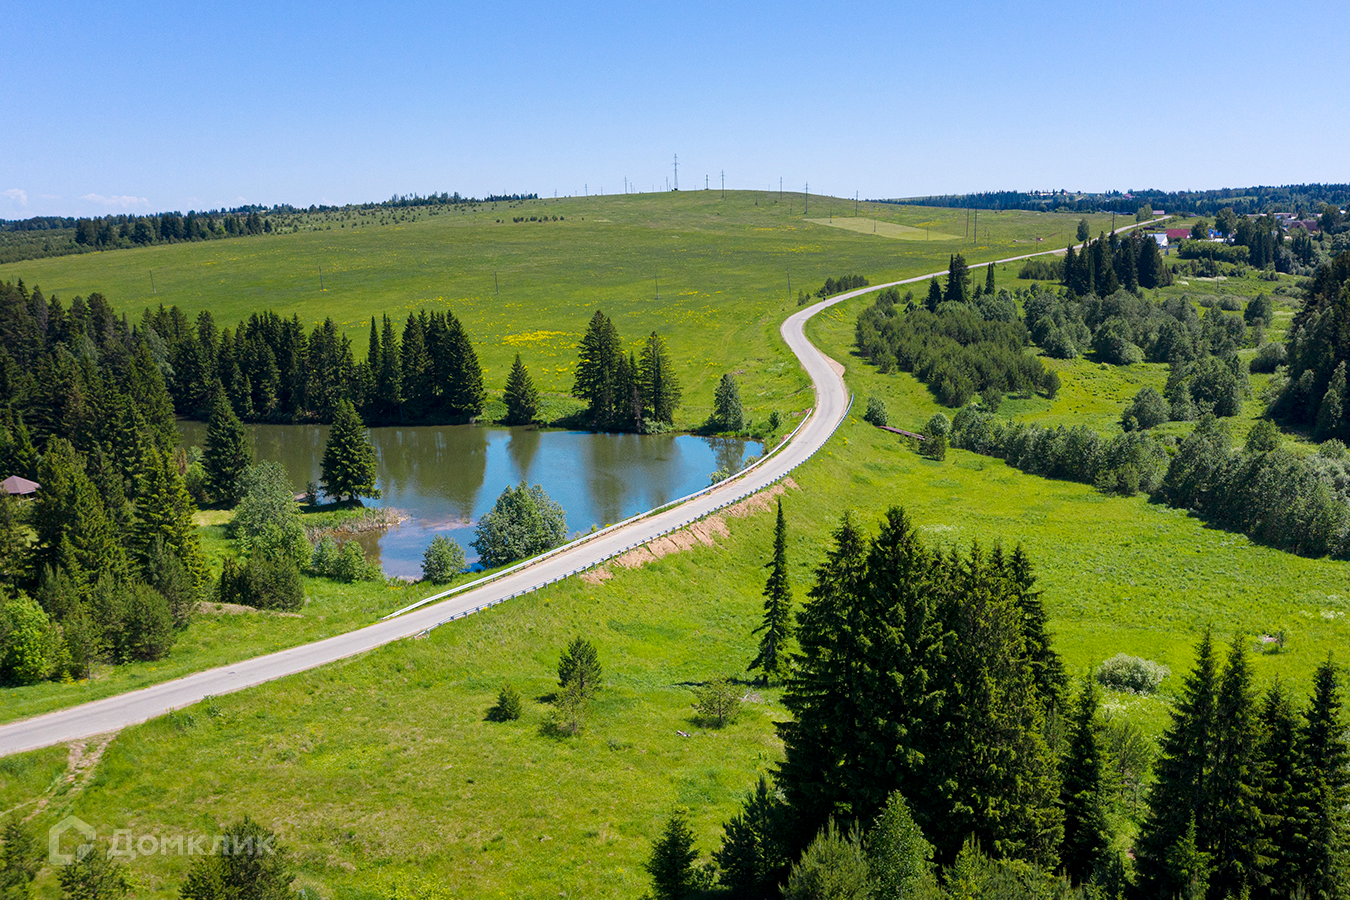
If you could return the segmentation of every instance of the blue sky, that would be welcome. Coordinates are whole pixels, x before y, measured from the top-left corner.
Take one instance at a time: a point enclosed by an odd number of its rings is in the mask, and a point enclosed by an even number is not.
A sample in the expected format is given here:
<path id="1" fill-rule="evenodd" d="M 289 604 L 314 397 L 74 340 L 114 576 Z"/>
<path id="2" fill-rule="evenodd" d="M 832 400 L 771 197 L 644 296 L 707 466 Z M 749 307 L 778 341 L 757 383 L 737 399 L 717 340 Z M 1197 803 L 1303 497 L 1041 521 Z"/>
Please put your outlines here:
<path id="1" fill-rule="evenodd" d="M 477 4 L 216 3 L 103 3 L 0 0 L 6 59 L 0 116 L 10 135 L 0 149 L 0 218 L 201 209 L 242 204 L 362 202 L 410 192 L 619 192 L 627 179 L 641 190 L 664 187 L 678 152 L 681 188 L 701 187 L 725 170 L 728 188 L 803 188 L 844 196 L 887 197 L 994 189 L 1208 188 L 1310 181 L 1350 181 L 1349 8 L 1342 2 L 1075 2 L 562 4 L 509 0 Z"/>

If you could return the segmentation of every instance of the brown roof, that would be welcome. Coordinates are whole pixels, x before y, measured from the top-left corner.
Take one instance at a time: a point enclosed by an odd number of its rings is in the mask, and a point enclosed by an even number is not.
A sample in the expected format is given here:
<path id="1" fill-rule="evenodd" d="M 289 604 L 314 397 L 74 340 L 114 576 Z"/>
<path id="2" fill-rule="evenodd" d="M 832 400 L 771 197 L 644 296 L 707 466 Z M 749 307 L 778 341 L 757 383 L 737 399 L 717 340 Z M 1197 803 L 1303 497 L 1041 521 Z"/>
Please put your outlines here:
<path id="1" fill-rule="evenodd" d="M 40 487 L 39 483 L 17 476 L 10 476 L 0 483 L 0 488 L 10 495 L 19 496 L 25 496 L 35 493 Z"/>

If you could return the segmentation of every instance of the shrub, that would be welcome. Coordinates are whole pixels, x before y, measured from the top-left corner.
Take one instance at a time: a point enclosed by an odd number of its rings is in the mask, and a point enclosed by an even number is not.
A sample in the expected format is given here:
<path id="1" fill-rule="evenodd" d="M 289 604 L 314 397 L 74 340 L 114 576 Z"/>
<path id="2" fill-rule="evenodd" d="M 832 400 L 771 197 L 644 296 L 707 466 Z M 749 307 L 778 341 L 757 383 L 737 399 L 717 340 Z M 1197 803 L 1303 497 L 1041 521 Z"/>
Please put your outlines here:
<path id="1" fill-rule="evenodd" d="M 1135 694 L 1153 694 L 1170 672 L 1167 667 L 1149 660 L 1131 656 L 1121 653 L 1103 662 L 1096 672 L 1097 681 L 1107 688 Z"/>
<path id="2" fill-rule="evenodd" d="M 439 585 L 448 583 L 465 568 L 466 560 L 463 548 L 456 542 L 441 535 L 436 535 L 424 553 L 423 578 L 433 584 Z"/>
<path id="3" fill-rule="evenodd" d="M 888 416 L 886 407 L 884 401 L 879 396 L 873 395 L 868 398 L 866 413 L 864 415 L 864 420 L 875 426 L 884 426 L 888 424 Z"/>
<path id="4" fill-rule="evenodd" d="M 1256 355 L 1249 363 L 1249 370 L 1253 373 L 1272 373 L 1280 366 L 1285 364 L 1287 360 L 1287 352 L 1283 343 L 1275 342 L 1263 343 L 1259 348 Z"/>
<path id="5" fill-rule="evenodd" d="M 175 627 L 168 601 L 154 589 L 142 583 L 110 587 L 107 597 L 104 628 L 112 654 L 118 662 L 158 660 L 168 655 L 175 638 Z"/>
<path id="6" fill-rule="evenodd" d="M 495 722 L 504 722 L 518 720 L 522 712 L 522 701 L 520 695 L 513 686 L 508 683 L 501 688 L 496 704 L 487 712 L 487 720 Z"/>
<path id="7" fill-rule="evenodd" d="M 304 598 L 299 568 L 291 557 L 278 554 L 264 554 L 251 557 L 245 566 L 240 566 L 233 560 L 227 559 L 215 591 L 216 602 L 237 604 L 265 610 L 295 611 L 303 606 Z"/>
<path id="8" fill-rule="evenodd" d="M 1127 432 L 1135 429 L 1146 430 L 1170 420 L 1171 412 L 1169 403 L 1151 386 L 1140 389 L 1126 408 L 1122 417 L 1122 424 Z"/>
<path id="9" fill-rule="evenodd" d="M 230 536 L 251 539 L 259 535 L 268 524 L 275 525 L 285 531 L 290 523 L 296 521 L 298 516 L 293 491 L 283 467 L 274 461 L 249 466 L 238 479 L 238 487 L 241 498 L 233 518 L 227 527 Z"/>
<path id="10" fill-rule="evenodd" d="M 938 412 L 929 419 L 925 429 L 925 433 L 940 436 L 945 438 L 949 436 L 951 432 L 951 421 L 944 413 Z"/>
<path id="11" fill-rule="evenodd" d="M 37 602 L 25 595 L 21 594 L 0 606 L 0 682 L 20 685 L 36 683 L 51 675 L 53 659 L 52 629 L 47 615 Z"/>
<path id="12" fill-rule="evenodd" d="M 704 685 L 695 689 L 695 705 L 701 718 L 705 721 L 719 727 L 735 719 L 739 714 L 742 702 L 739 690 L 727 678 L 719 676 L 710 680 Z"/>
<path id="13" fill-rule="evenodd" d="M 782 896 L 787 900 L 816 900 L 823 897 L 838 900 L 863 900 L 872 896 L 872 879 L 869 865 L 856 832 L 847 836 L 839 834 L 832 818 L 793 867 Z"/>

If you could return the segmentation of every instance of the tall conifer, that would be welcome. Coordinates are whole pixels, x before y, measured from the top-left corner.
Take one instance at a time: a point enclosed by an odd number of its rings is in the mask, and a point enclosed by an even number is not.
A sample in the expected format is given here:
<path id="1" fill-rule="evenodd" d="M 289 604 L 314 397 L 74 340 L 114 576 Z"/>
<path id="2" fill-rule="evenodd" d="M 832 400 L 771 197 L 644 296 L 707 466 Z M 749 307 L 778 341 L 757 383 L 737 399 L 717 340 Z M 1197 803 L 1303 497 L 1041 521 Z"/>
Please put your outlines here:
<path id="1" fill-rule="evenodd" d="M 538 394 L 518 352 L 505 385 L 503 398 L 507 408 L 506 425 L 524 425 L 533 422 L 538 413 Z"/>
<path id="2" fill-rule="evenodd" d="M 669 425 L 673 422 L 674 411 L 680 404 L 682 392 L 664 339 L 653 331 L 644 344 L 639 364 L 639 379 L 642 390 L 645 412 L 655 421 Z"/>
<path id="3" fill-rule="evenodd" d="M 207 476 L 207 489 L 211 496 L 232 508 L 239 500 L 238 478 L 252 462 L 252 454 L 245 428 L 222 391 L 218 386 L 212 398 L 202 458 L 202 464 Z"/>
<path id="4" fill-rule="evenodd" d="M 344 399 L 339 403 L 321 462 L 322 484 L 325 494 L 337 500 L 348 499 L 355 500 L 361 497 L 378 497 L 376 457 L 364 425 L 350 401 Z"/>
<path id="5" fill-rule="evenodd" d="M 1203 848 L 1212 854 L 1211 890 L 1221 896 L 1237 896 L 1260 888 L 1266 880 L 1265 871 L 1270 861 L 1264 818 L 1260 809 L 1262 782 L 1258 749 L 1259 730 L 1251 680 L 1252 676 L 1241 636 L 1234 639 L 1216 697 L 1212 768 L 1206 790 L 1209 800 L 1207 827 L 1201 837 Z"/>
<path id="6" fill-rule="evenodd" d="M 748 666 L 749 670 L 761 669 L 766 684 L 786 671 L 787 661 L 785 647 L 791 631 L 791 617 L 792 595 L 788 569 L 786 547 L 786 526 L 781 497 L 777 501 L 777 517 L 775 531 L 773 557 L 768 566 L 772 569 L 763 592 L 765 598 L 763 620 L 753 633 L 762 633 L 757 655 Z"/>
<path id="7" fill-rule="evenodd" d="M 1316 671 L 1313 689 L 1297 739 L 1299 773 L 1296 782 L 1298 827 L 1303 843 L 1295 878 L 1308 897 L 1323 900 L 1342 900 L 1350 895 L 1350 748 L 1347 744 L 1346 723 L 1342 720 L 1339 678 L 1329 657 Z"/>
<path id="8" fill-rule="evenodd" d="M 1099 697 L 1094 679 L 1089 675 L 1084 677 L 1071 727 L 1068 751 L 1063 763 L 1063 778 L 1061 797 L 1064 813 L 1064 841 L 1061 853 L 1061 860 L 1065 873 L 1075 885 L 1089 882 L 1104 857 L 1110 838 L 1106 812 L 1106 799 L 1103 784 L 1103 757 L 1097 718 Z"/>

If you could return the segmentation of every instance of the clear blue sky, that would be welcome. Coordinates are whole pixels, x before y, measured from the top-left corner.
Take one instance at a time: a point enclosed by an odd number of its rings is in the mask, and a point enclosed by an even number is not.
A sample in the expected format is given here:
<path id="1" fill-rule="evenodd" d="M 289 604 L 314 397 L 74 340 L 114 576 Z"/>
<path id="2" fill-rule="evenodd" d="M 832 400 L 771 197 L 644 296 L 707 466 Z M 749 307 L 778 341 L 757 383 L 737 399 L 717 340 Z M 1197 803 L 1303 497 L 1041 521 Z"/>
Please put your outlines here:
<path id="1" fill-rule="evenodd" d="M 5 52 L 0 114 L 8 135 L 0 149 L 0 217 L 200 209 L 245 203 L 339 203 L 386 199 L 396 192 L 621 192 L 626 177 L 640 189 L 663 188 L 678 152 L 680 187 L 694 189 L 725 170 L 728 188 L 803 187 L 844 196 L 889 197 L 995 189 L 1181 189 L 1350 179 L 1350 8 L 1343 2 L 995 2 L 570 4 L 503 0 L 480 3 L 107 3 L 0 0 Z"/>

